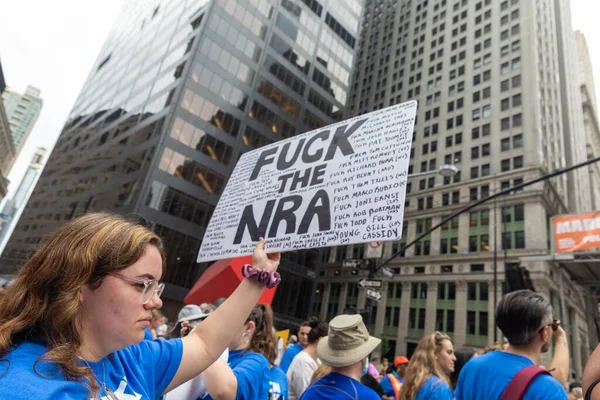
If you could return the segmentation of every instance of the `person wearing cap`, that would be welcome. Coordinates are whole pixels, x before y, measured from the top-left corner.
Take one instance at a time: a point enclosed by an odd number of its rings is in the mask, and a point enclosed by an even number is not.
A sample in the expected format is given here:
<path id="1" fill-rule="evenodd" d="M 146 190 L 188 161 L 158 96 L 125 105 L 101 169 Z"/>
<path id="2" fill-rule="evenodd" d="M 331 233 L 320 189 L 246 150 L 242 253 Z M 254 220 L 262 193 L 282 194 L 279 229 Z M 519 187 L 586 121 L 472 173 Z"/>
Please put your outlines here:
<path id="1" fill-rule="evenodd" d="M 383 388 L 385 395 L 396 399 L 400 399 L 400 389 L 404 381 L 404 378 L 409 362 L 408 358 L 401 356 L 397 356 L 394 361 L 394 370 L 387 374 L 381 379 L 380 383 Z"/>
<path id="2" fill-rule="evenodd" d="M 380 400 L 380 395 L 360 382 L 361 376 L 366 372 L 368 365 L 368 355 L 381 343 L 381 339 L 370 336 L 360 315 L 339 315 L 332 319 L 329 324 L 328 335 L 320 340 L 317 347 L 317 355 L 324 364 L 331 366 L 331 372 L 322 378 L 310 385 L 300 398 L 300 400 L 318 400 L 322 399 L 333 400 Z"/>
<path id="3" fill-rule="evenodd" d="M 204 319 L 210 315 L 209 313 L 203 311 L 200 306 L 192 304 L 184 306 L 180 311 L 178 315 L 178 320 L 174 327 L 172 331 L 172 335 L 177 336 L 185 337 L 191 330 L 199 325 Z M 183 324 L 184 322 L 188 322 L 188 324 Z"/>

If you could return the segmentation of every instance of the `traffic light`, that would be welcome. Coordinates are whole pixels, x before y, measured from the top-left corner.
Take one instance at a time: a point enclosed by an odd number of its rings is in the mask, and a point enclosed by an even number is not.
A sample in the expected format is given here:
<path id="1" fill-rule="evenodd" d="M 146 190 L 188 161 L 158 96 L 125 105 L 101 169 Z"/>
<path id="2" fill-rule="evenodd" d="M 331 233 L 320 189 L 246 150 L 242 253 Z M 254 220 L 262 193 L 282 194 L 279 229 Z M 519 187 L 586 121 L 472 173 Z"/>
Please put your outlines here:
<path id="1" fill-rule="evenodd" d="M 528 269 L 518 264 L 506 264 L 505 271 L 504 294 L 519 290 L 528 290 L 535 291 L 535 290 L 531 281 L 530 276 Z"/>

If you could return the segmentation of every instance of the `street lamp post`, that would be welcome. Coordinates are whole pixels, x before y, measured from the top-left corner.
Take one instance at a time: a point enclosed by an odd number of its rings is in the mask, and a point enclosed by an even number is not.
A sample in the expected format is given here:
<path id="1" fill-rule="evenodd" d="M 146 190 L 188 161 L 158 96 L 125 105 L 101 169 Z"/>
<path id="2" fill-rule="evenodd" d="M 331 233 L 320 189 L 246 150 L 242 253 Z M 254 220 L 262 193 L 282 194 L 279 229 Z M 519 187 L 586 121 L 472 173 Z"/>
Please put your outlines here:
<path id="1" fill-rule="evenodd" d="M 451 164 L 443 164 L 439 169 L 423 172 L 415 173 L 408 175 L 408 178 L 412 178 L 425 176 L 439 174 L 445 177 L 452 177 L 457 174 L 459 170 L 455 165 Z"/>
<path id="2" fill-rule="evenodd" d="M 448 222 L 462 214 L 469 211 L 478 206 L 491 200 L 495 200 L 496 198 L 535 184 L 555 177 L 589 165 L 600 161 L 600 157 L 596 157 L 575 165 L 561 169 L 545 174 L 533 179 L 497 192 L 485 198 L 481 199 L 466 206 L 445 218 L 440 222 L 421 234 L 416 238 L 404 246 L 389 258 L 380 264 L 378 268 L 382 268 L 383 267 L 401 254 L 407 249 L 415 244 Z"/>
<path id="3" fill-rule="evenodd" d="M 407 178 L 412 178 L 439 174 L 445 177 L 453 177 L 460 171 L 455 165 L 451 164 L 443 164 L 439 169 L 423 172 L 410 174 Z M 368 296 L 366 299 L 365 308 L 368 314 L 367 324 L 369 327 L 374 323 L 373 308 L 373 301 Z M 373 279 L 377 271 L 381 269 L 376 261 L 370 268 L 368 278 Z"/>

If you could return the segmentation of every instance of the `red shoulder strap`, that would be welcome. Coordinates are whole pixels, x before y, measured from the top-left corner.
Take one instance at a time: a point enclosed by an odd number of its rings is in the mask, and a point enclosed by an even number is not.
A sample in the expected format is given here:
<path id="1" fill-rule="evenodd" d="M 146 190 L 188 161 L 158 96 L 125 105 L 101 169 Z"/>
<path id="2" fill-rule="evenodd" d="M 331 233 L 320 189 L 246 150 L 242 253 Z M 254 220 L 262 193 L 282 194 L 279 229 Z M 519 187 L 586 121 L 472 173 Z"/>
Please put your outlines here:
<path id="1" fill-rule="evenodd" d="M 525 394 L 529 386 L 538 375 L 545 374 L 549 374 L 549 372 L 537 366 L 530 366 L 522 369 L 515 375 L 501 396 L 499 400 L 521 400 Z"/>

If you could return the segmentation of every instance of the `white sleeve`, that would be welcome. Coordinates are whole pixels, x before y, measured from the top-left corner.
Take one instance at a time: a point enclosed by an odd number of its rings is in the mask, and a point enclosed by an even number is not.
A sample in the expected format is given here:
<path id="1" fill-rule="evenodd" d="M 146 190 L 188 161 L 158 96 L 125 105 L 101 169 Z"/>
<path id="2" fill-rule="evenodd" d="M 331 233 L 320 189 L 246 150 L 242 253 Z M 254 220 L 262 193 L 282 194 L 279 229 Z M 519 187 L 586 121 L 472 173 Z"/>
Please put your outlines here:
<path id="1" fill-rule="evenodd" d="M 302 357 L 296 357 L 293 361 L 287 374 L 290 388 L 298 398 L 303 394 L 310 384 L 312 376 L 314 373 L 314 368 L 312 364 L 309 360 L 306 360 Z"/>
<path id="2" fill-rule="evenodd" d="M 179 386 L 169 392 L 164 396 L 164 400 L 196 400 L 203 397 L 207 394 L 206 388 L 203 381 L 203 374 L 200 374 L 195 377 Z M 220 358 L 227 362 L 229 350 L 227 348 L 223 353 Z"/>

